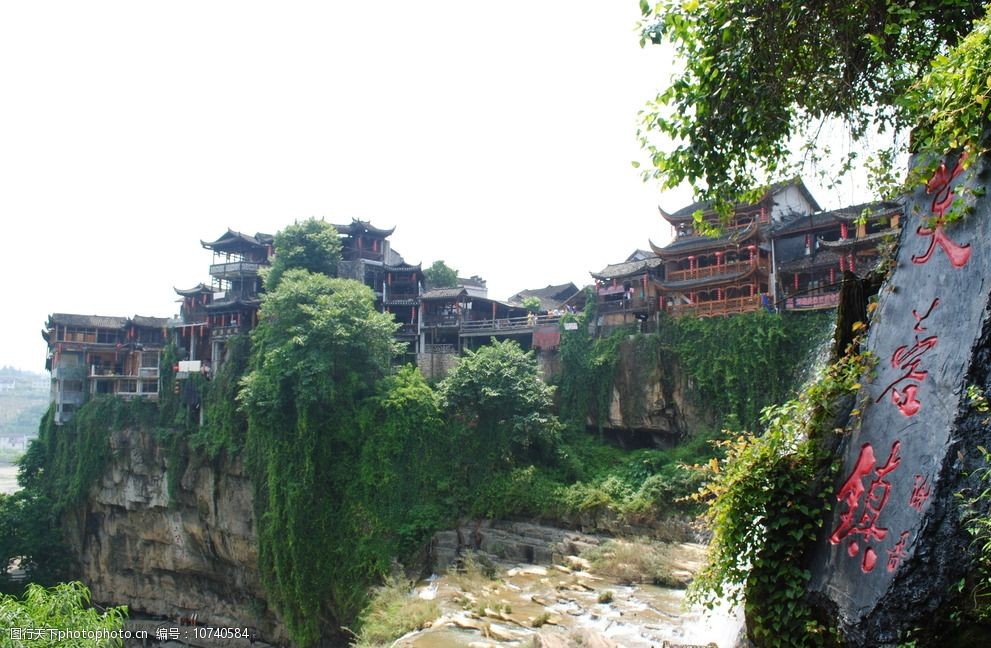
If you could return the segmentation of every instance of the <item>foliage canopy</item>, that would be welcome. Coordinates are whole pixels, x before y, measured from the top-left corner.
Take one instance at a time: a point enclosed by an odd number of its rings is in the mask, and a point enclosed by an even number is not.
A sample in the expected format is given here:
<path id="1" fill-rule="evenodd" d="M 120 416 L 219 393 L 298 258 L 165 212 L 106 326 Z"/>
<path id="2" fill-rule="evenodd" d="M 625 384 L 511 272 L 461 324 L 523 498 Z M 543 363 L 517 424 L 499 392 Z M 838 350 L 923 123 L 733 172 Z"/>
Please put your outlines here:
<path id="1" fill-rule="evenodd" d="M 433 262 L 424 272 L 426 282 L 429 288 L 439 288 L 454 287 L 458 285 L 458 277 L 457 270 L 451 268 L 442 260 L 438 260 Z"/>
<path id="2" fill-rule="evenodd" d="M 387 374 L 396 346 L 392 336 L 396 326 L 390 314 L 375 312 L 372 291 L 362 284 L 297 269 L 286 270 L 277 286 L 263 297 L 258 326 L 252 332 L 251 370 L 244 379 L 240 398 L 248 415 L 247 459 L 255 477 L 260 572 L 273 602 L 281 611 L 290 633 L 300 645 L 311 645 L 320 638 L 323 627 L 338 627 L 356 614 L 364 595 L 354 584 L 368 581 L 369 575 L 359 571 L 369 566 L 350 561 L 347 522 L 355 517 L 343 496 L 359 440 L 359 406 L 362 399 L 374 393 L 376 382 Z"/>
<path id="3" fill-rule="evenodd" d="M 89 606 L 89 591 L 82 583 L 72 582 L 58 585 L 48 589 L 36 584 L 29 584 L 22 599 L 0 594 L 0 628 L 4 629 L 0 639 L 0 648 L 15 648 L 25 644 L 40 648 L 72 645 L 81 648 L 104 648 L 122 645 L 122 640 L 110 638 L 111 633 L 122 630 L 126 611 L 124 607 L 110 608 L 102 612 Z M 15 640 L 8 630 L 13 628 L 26 629 L 44 629 L 41 637 L 28 639 L 22 645 L 21 640 Z M 73 632 L 72 638 L 60 638 L 49 633 L 49 629 Z"/>
<path id="4" fill-rule="evenodd" d="M 796 174 L 791 153 L 796 138 L 806 139 L 805 154 L 815 156 L 816 139 L 825 120 L 837 119 L 848 126 L 854 141 L 865 141 L 873 128 L 903 130 L 932 119 L 933 111 L 949 116 L 955 108 L 939 99 L 945 93 L 956 94 L 963 83 L 986 95 L 987 51 L 952 74 L 953 79 L 938 74 L 919 86 L 932 61 L 957 58 L 952 48 L 972 30 L 972 24 L 986 9 L 971 0 L 821 0 L 814 2 L 743 0 L 641 0 L 643 20 L 641 42 L 670 43 L 685 67 L 644 111 L 638 137 L 651 158 L 652 174 L 668 189 L 687 181 L 700 196 L 725 207 L 738 199 L 753 199 L 743 191 L 772 180 Z M 953 139 L 916 141 L 937 152 L 953 144 Z"/>
<path id="5" fill-rule="evenodd" d="M 294 268 L 336 277 L 338 263 L 341 257 L 341 244 L 338 230 L 332 224 L 312 218 L 289 225 L 275 235 L 274 242 L 275 255 L 266 279 L 266 289 L 271 290 L 278 284 L 286 270 Z"/>

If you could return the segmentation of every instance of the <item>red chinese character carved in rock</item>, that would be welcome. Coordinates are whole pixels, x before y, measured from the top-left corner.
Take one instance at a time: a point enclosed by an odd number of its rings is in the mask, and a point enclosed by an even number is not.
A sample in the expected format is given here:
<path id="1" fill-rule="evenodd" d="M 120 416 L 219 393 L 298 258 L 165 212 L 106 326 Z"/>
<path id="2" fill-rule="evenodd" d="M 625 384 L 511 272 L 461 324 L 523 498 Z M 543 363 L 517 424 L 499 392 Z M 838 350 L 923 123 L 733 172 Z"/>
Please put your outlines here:
<path id="1" fill-rule="evenodd" d="M 917 397 L 919 385 L 913 382 L 900 389 L 900 385 L 905 381 L 923 381 L 929 372 L 920 368 L 922 356 L 938 344 L 938 335 L 932 335 L 920 339 L 920 335 L 914 335 L 915 341 L 913 345 L 902 345 L 894 350 L 890 362 L 892 367 L 903 373 L 888 385 L 877 398 L 875 402 L 879 402 L 890 391 L 892 401 L 905 416 L 914 416 L 921 408 L 921 403 Z M 912 330 L 919 334 L 927 330 L 922 324 L 940 303 L 939 298 L 935 298 L 925 313 L 921 315 L 913 309 L 913 316 L 916 322 Z"/>
<path id="2" fill-rule="evenodd" d="M 932 489 L 927 477 L 917 474 L 915 476 L 913 488 L 908 503 L 910 507 L 921 513 L 923 506 L 931 494 Z"/>
<path id="3" fill-rule="evenodd" d="M 837 500 L 846 503 L 846 509 L 840 516 L 840 524 L 829 537 L 830 544 L 839 544 L 850 537 L 850 542 L 847 548 L 848 553 L 852 558 L 860 552 L 860 545 L 853 536 L 860 535 L 865 543 L 884 540 L 888 533 L 888 529 L 878 526 L 878 520 L 890 496 L 891 484 L 884 478 L 900 465 L 900 441 L 895 441 L 885 465 L 878 467 L 872 444 L 863 444 L 853 470 L 836 495 Z M 874 569 L 877 558 L 876 552 L 869 544 L 864 553 L 861 568 L 862 572 L 869 573 Z M 865 490 L 864 479 L 873 473 L 874 478 Z"/>
<path id="4" fill-rule="evenodd" d="M 893 572 L 899 567 L 901 563 L 907 556 L 905 549 L 907 542 L 907 537 L 910 531 L 905 531 L 901 533 L 899 541 L 888 551 L 887 572 Z"/>
<path id="5" fill-rule="evenodd" d="M 949 185 L 963 170 L 961 163 L 968 157 L 964 153 L 951 170 L 947 169 L 945 163 L 941 163 L 939 167 L 925 187 L 928 194 L 934 194 L 930 210 L 937 216 L 933 227 L 920 226 L 917 230 L 917 235 L 930 238 L 927 250 L 921 255 L 912 255 L 912 261 L 917 264 L 924 264 L 928 262 L 938 245 L 948 257 L 953 267 L 960 268 L 967 264 L 971 255 L 970 244 L 959 245 L 947 236 L 943 230 L 943 224 L 946 212 L 952 204 L 955 195 Z"/>

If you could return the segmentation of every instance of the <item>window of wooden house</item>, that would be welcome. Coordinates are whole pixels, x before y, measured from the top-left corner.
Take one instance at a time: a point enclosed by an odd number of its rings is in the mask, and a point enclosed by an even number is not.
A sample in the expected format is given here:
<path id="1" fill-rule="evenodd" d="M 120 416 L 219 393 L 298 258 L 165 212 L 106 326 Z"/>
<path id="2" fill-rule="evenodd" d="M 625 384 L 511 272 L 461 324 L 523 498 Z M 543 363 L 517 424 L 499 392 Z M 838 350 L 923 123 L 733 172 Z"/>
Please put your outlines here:
<path id="1" fill-rule="evenodd" d="M 60 357 L 59 364 L 60 366 L 73 367 L 79 366 L 82 362 L 82 354 L 71 352 L 63 352 Z"/>
<path id="2" fill-rule="evenodd" d="M 98 343 L 109 344 L 121 342 L 121 336 L 119 331 L 113 330 L 99 329 L 97 331 L 96 342 Z"/>

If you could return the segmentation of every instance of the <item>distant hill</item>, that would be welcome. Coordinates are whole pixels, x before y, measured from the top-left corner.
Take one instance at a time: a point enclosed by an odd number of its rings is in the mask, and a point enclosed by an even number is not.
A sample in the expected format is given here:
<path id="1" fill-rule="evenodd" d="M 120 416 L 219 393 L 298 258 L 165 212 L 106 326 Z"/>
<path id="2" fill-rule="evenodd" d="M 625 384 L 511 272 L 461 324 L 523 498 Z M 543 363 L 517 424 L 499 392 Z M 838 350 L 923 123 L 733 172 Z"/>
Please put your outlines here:
<path id="1" fill-rule="evenodd" d="M 50 381 L 48 375 L 14 369 L 10 367 L 2 367 L 0 371 L 0 437 L 36 436 L 40 419 L 48 408 Z"/>

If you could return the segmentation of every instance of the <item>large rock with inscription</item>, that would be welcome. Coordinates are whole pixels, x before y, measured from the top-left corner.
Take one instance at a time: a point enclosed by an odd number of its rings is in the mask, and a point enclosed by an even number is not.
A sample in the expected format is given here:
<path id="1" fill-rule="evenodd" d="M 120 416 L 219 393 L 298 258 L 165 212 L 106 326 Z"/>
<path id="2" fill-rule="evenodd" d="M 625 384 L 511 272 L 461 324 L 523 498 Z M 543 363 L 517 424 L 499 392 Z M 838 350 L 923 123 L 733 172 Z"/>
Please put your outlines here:
<path id="1" fill-rule="evenodd" d="M 988 389 L 989 326 L 988 318 L 991 283 L 991 199 L 975 189 L 986 186 L 988 165 L 985 159 L 966 170 L 959 160 L 949 159 L 935 173 L 930 181 L 907 200 L 901 242 L 894 270 L 882 289 L 866 345 L 877 357 L 876 373 L 864 381 L 859 395 L 861 416 L 841 445 L 844 461 L 835 488 L 835 505 L 812 558 L 811 597 L 824 618 L 835 620 L 850 645 L 878 645 L 895 641 L 908 630 L 927 626 L 935 610 L 944 604 L 970 564 L 971 541 L 961 526 L 959 493 L 973 486 L 968 475 L 982 460 L 978 446 L 989 442 L 987 415 L 972 410 L 967 394 L 968 385 Z M 964 220 L 945 226 L 941 220 L 955 200 L 973 203 L 974 209 Z"/>

